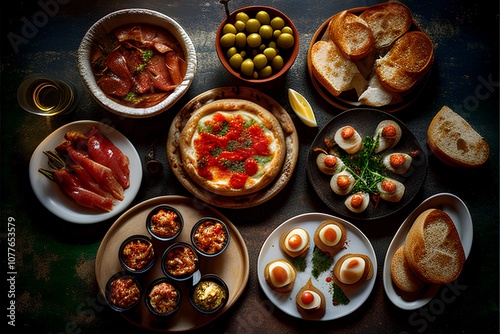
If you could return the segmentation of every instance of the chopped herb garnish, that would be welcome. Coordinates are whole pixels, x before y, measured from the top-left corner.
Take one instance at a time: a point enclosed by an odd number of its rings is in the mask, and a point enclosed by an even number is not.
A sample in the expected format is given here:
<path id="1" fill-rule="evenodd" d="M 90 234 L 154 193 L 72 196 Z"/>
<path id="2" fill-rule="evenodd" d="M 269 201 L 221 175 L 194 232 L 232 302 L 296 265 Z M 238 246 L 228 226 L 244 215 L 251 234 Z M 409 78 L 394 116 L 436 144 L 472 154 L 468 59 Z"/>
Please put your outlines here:
<path id="1" fill-rule="evenodd" d="M 313 267 L 311 273 L 313 277 L 317 279 L 321 273 L 325 272 L 326 271 L 332 266 L 333 262 L 333 258 L 328 255 L 330 254 L 322 252 L 316 245 L 313 250 L 313 254 L 312 261 Z"/>
<path id="2" fill-rule="evenodd" d="M 351 193 L 362 192 L 374 194 L 378 194 L 377 184 L 385 178 L 385 169 L 382 162 L 382 157 L 374 152 L 378 142 L 378 138 L 373 138 L 367 135 L 363 140 L 363 145 L 361 150 L 357 154 L 350 155 L 342 151 L 340 157 L 344 163 L 347 169 L 356 179 L 356 183 Z"/>
<path id="3" fill-rule="evenodd" d="M 291 262 L 297 271 L 301 272 L 305 271 L 307 265 L 306 260 L 304 257 L 300 257 L 301 256 L 291 259 Z"/>
<path id="4" fill-rule="evenodd" d="M 341 305 L 345 305 L 349 304 L 350 300 L 345 294 L 339 286 L 332 280 L 329 289 L 329 291 L 332 295 L 332 303 L 334 306 Z"/>
<path id="5" fill-rule="evenodd" d="M 143 61 L 147 63 L 153 56 L 153 51 L 151 50 L 146 50 L 142 51 L 142 57 Z"/>

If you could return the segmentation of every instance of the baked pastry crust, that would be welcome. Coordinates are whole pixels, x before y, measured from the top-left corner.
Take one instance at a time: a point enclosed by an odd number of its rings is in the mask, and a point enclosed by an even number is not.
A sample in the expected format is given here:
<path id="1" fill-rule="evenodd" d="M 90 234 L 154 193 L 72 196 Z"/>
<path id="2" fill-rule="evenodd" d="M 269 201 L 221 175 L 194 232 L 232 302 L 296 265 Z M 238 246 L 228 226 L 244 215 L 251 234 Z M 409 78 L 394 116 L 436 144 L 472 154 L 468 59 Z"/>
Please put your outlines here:
<path id="1" fill-rule="evenodd" d="M 250 194 L 258 191 L 270 184 L 281 171 L 286 155 L 286 145 L 283 131 L 277 119 L 269 111 L 257 104 L 246 100 L 238 99 L 222 99 L 208 103 L 196 110 L 189 119 L 181 132 L 179 144 L 181 159 L 184 170 L 194 182 L 207 191 L 224 196 L 238 196 Z M 248 138 L 248 130 L 253 127 L 257 131 L 261 130 L 268 142 L 258 143 Z M 207 129 L 215 122 L 223 121 L 227 129 L 214 133 L 207 133 Z M 210 154 L 202 153 L 208 137 L 216 140 L 217 146 Z M 266 146 L 262 152 L 267 152 L 265 157 L 258 154 L 257 160 L 252 157 L 252 150 L 258 146 L 262 150 L 262 145 Z M 254 170 L 256 161 L 259 169 L 251 173 L 245 166 L 249 160 L 253 160 Z M 233 119 L 237 122 L 245 122 L 247 128 L 243 130 L 232 123 Z M 230 141 L 226 136 L 231 132 Z M 232 154 L 238 150 L 238 154 Z M 233 148 L 236 143 L 237 149 Z M 238 168 L 234 168 L 237 164 Z"/>

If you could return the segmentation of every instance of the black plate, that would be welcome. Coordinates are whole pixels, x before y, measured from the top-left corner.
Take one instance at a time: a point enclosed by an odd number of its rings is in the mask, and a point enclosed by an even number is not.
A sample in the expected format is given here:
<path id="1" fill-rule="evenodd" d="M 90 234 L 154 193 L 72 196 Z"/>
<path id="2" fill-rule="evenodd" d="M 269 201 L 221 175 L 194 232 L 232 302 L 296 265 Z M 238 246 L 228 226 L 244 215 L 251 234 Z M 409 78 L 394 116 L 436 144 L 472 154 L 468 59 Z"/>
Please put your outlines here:
<path id="1" fill-rule="evenodd" d="M 366 108 L 348 109 L 334 118 L 322 128 L 314 140 L 308 154 L 306 171 L 310 182 L 321 200 L 332 210 L 341 216 L 362 220 L 369 220 L 378 219 L 394 213 L 406 206 L 419 191 L 425 179 L 427 172 L 427 156 L 425 151 L 413 134 L 402 122 L 387 112 Z M 332 138 L 337 129 L 346 125 L 351 125 L 358 131 L 362 138 L 368 135 L 373 137 L 377 123 L 387 119 L 393 120 L 401 126 L 402 136 L 398 144 L 394 147 L 380 153 L 393 152 L 409 153 L 418 152 L 417 156 L 413 156 L 411 167 L 404 175 L 397 175 L 387 171 L 388 176 L 400 181 L 405 185 L 405 192 L 400 202 L 392 203 L 381 199 L 376 209 L 372 202 L 363 213 L 354 213 L 348 210 L 344 203 L 346 196 L 341 196 L 334 193 L 329 186 L 331 176 L 322 173 L 316 165 L 317 152 L 313 152 L 313 149 L 318 147 L 326 149 L 324 138 Z"/>

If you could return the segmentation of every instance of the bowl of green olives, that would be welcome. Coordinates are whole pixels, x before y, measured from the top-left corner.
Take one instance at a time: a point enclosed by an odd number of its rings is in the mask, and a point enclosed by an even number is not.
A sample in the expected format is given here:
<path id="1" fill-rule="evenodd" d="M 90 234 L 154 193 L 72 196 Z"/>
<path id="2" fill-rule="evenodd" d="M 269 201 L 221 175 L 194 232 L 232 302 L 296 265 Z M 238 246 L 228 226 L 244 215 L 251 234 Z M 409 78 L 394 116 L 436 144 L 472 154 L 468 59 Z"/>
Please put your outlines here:
<path id="1" fill-rule="evenodd" d="M 218 57 L 225 69 L 234 76 L 248 83 L 259 83 L 268 82 L 284 75 L 288 71 L 295 61 L 299 52 L 299 34 L 293 22 L 283 13 L 275 8 L 264 6 L 247 6 L 235 11 L 221 23 L 217 31 L 215 44 Z"/>

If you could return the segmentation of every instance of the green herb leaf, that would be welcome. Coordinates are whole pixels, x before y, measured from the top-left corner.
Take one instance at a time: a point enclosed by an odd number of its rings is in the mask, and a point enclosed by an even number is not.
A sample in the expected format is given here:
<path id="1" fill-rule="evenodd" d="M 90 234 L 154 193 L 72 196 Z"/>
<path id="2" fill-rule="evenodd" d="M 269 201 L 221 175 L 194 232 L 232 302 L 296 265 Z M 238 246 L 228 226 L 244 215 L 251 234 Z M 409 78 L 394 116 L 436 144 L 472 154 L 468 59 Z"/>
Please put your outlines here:
<path id="1" fill-rule="evenodd" d="M 313 250 L 313 254 L 312 261 L 313 267 L 311 273 L 313 277 L 317 279 L 321 273 L 325 272 L 326 271 L 332 266 L 333 262 L 333 258 L 328 255 L 330 254 L 322 252 L 316 245 Z"/>

